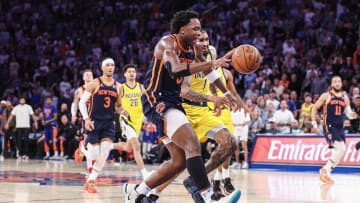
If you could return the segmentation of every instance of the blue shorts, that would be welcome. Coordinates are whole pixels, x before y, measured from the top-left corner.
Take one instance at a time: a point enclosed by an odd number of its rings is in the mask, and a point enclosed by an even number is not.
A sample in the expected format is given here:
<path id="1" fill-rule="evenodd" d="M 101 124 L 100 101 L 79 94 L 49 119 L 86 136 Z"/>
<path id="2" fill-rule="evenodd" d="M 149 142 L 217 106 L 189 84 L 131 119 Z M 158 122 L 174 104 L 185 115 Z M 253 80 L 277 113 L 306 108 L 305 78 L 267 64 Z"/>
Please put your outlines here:
<path id="1" fill-rule="evenodd" d="M 335 141 L 344 141 L 345 143 L 345 135 L 344 128 L 340 128 L 327 125 L 327 126 L 324 127 L 325 137 L 329 145 L 329 148 L 333 148 L 333 145 Z"/>
<path id="2" fill-rule="evenodd" d="M 143 95 L 142 98 L 143 112 L 145 117 L 155 125 L 156 125 L 157 129 L 159 133 L 157 134 L 159 139 L 161 141 L 166 138 L 167 138 L 166 131 L 166 125 L 165 121 L 163 117 L 165 113 L 168 109 L 174 108 L 179 110 L 185 113 L 185 111 L 182 106 L 180 102 L 180 104 L 176 104 L 169 102 L 160 100 L 155 104 L 150 104 L 145 95 Z"/>
<path id="3" fill-rule="evenodd" d="M 86 143 L 95 144 L 99 144 L 101 141 L 106 140 L 113 142 L 115 138 L 115 120 L 94 120 L 94 130 L 92 131 L 86 131 L 87 135 L 86 139 Z"/>

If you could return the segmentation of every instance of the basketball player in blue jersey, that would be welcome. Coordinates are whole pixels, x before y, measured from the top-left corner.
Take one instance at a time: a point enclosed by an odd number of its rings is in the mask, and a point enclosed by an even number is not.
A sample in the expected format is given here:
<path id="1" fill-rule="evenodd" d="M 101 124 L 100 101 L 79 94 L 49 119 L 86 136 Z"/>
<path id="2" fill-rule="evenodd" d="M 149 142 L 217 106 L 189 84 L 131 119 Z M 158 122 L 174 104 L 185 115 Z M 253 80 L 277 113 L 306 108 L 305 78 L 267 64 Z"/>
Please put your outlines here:
<path id="1" fill-rule="evenodd" d="M 213 68 L 219 66 L 223 66 L 227 67 L 234 50 L 231 51 L 221 58 L 210 62 L 203 62 L 193 63 L 196 57 L 204 57 L 201 55 L 196 55 L 199 49 L 195 45 L 200 34 L 201 25 L 196 12 L 188 11 L 179 11 L 174 16 L 171 22 L 172 33 L 176 33 L 175 34 L 162 37 L 155 47 L 154 56 L 149 69 L 145 77 L 144 87 L 146 91 L 142 97 L 142 101 L 144 114 L 150 121 L 157 125 L 161 133 L 160 138 L 169 150 L 171 156 L 171 160 L 162 164 L 152 175 L 139 185 L 129 184 L 125 184 L 123 188 L 125 195 L 126 202 L 131 202 L 136 198 L 136 202 L 140 202 L 150 190 L 164 183 L 180 172 L 187 168 L 191 178 L 187 178 L 184 182 L 185 185 L 192 185 L 193 190 L 191 191 L 193 199 L 198 202 L 211 202 L 211 195 L 213 193 L 201 155 L 200 144 L 190 124 L 185 115 L 184 110 L 181 105 L 182 99 L 180 96 L 181 85 L 184 78 L 198 72 L 204 72 L 208 80 L 219 88 L 225 95 L 224 99 L 210 100 L 215 97 L 194 95 L 193 100 L 200 102 L 204 100 L 214 102 L 215 110 L 218 112 L 223 104 L 229 104 L 237 111 L 241 103 L 227 89 L 217 73 Z M 227 156 L 224 160 L 220 159 L 214 160 L 212 168 L 216 168 L 226 160 Z M 236 142 L 230 144 L 235 148 Z"/>
<path id="2" fill-rule="evenodd" d="M 44 147 L 46 155 L 44 158 L 45 160 L 49 159 L 57 159 L 59 158 L 58 149 L 56 140 L 57 134 L 57 128 L 56 130 L 57 122 L 57 116 L 58 116 L 56 107 L 52 105 L 52 100 L 51 96 L 46 98 L 46 103 L 43 108 L 43 113 L 44 117 L 43 118 L 42 123 L 44 126 L 44 130 L 45 138 Z M 51 144 L 52 142 L 53 147 L 54 155 L 50 158 L 50 152 Z"/>
<path id="3" fill-rule="evenodd" d="M 325 134 L 325 137 L 329 145 L 329 148 L 333 149 L 331 158 L 328 161 L 325 166 L 322 167 L 320 171 L 320 178 L 321 182 L 331 184 L 335 182 L 330 176 L 332 169 L 334 169 L 341 160 L 346 148 L 345 145 L 345 135 L 343 126 L 345 115 L 350 119 L 356 118 L 356 114 L 351 111 L 350 102 L 348 97 L 342 90 L 342 81 L 340 76 L 334 76 L 331 80 L 331 88 L 329 92 L 323 93 L 316 103 L 314 105 L 312 109 L 311 117 L 312 121 L 312 125 L 317 129 L 316 116 L 319 110 L 322 106 L 323 110 L 323 126 Z"/>
<path id="4" fill-rule="evenodd" d="M 79 103 L 79 108 L 83 118 L 85 121 L 85 128 L 87 132 L 87 136 L 86 140 L 87 146 L 87 157 L 96 161 L 93 167 L 93 169 L 88 178 L 85 185 L 85 190 L 90 193 L 96 193 L 95 182 L 96 179 L 99 175 L 104 166 L 109 153 L 113 147 L 113 143 L 115 136 L 115 111 L 120 113 L 121 103 L 121 96 L 120 84 L 114 80 L 113 75 L 115 67 L 113 59 L 109 58 L 103 60 L 101 66 L 103 74 L 101 77 L 97 78 L 88 84 L 84 93 Z M 86 102 L 91 98 L 90 104 L 87 108 Z"/>

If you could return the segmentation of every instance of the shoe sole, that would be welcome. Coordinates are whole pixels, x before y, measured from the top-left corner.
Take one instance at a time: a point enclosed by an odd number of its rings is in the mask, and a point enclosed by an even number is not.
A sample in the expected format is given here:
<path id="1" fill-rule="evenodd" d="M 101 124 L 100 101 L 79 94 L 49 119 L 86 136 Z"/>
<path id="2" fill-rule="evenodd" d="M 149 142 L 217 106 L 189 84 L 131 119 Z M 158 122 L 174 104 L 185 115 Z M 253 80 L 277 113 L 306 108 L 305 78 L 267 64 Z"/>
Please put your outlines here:
<path id="1" fill-rule="evenodd" d="M 230 201 L 228 202 L 231 203 L 237 203 L 241 196 L 241 192 L 242 191 L 238 190 L 236 191 L 235 191 Z"/>

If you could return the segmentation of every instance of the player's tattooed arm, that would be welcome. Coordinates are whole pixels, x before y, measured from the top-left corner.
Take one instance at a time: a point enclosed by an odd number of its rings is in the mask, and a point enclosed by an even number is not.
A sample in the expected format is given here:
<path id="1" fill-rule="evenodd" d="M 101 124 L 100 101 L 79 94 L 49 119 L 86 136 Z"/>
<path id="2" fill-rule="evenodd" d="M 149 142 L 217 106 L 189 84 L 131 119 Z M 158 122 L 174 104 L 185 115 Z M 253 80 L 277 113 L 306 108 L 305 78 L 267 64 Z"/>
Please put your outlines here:
<path id="1" fill-rule="evenodd" d="M 212 94 L 212 95 L 217 96 L 217 94 L 216 87 L 212 84 L 210 84 L 209 87 L 209 89 Z"/>
<path id="2" fill-rule="evenodd" d="M 184 76 L 183 82 L 181 88 L 181 95 L 182 97 L 191 101 L 200 102 L 208 102 L 213 101 L 212 98 L 213 100 L 212 96 L 206 95 L 199 93 L 196 92 L 190 88 L 191 83 L 192 79 L 192 76 L 186 76 L 185 78 Z"/>

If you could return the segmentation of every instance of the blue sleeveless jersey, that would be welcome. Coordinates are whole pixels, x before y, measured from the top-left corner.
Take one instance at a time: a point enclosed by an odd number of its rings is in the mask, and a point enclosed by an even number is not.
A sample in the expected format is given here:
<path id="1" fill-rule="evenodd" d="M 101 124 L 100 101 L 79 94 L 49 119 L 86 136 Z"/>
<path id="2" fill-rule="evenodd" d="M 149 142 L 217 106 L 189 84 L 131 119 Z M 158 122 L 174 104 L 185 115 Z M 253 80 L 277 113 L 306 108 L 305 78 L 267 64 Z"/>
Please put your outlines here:
<path id="1" fill-rule="evenodd" d="M 158 59 L 153 57 L 151 62 L 150 67 L 146 74 L 144 84 L 143 83 L 146 93 L 142 96 L 147 98 L 142 101 L 149 103 L 152 109 L 160 102 L 164 102 L 176 105 L 181 105 L 182 100 L 180 96 L 181 86 L 184 77 L 174 79 L 170 77 L 168 72 L 164 66 L 164 61 Z M 176 35 L 174 34 L 169 36 L 176 40 L 179 48 L 178 55 L 181 63 L 191 63 L 195 59 L 196 53 L 195 47 L 185 50 L 181 45 Z M 144 114 L 146 114 L 148 108 L 144 108 Z"/>
<path id="2" fill-rule="evenodd" d="M 343 123 L 345 119 L 344 111 L 346 104 L 345 106 L 344 94 L 340 97 L 335 96 L 333 93 L 329 92 L 330 96 L 330 100 L 324 105 L 323 110 L 324 110 L 323 114 L 324 118 L 323 119 L 325 128 L 332 127 L 339 128 L 343 128 Z"/>
<path id="3" fill-rule="evenodd" d="M 93 93 L 90 104 L 88 107 L 88 111 L 90 119 L 95 120 L 114 120 L 115 116 L 115 104 L 118 98 L 117 85 L 115 79 L 112 84 L 108 85 L 103 82 L 102 77 L 96 78 L 96 79 L 99 84 L 99 87 L 97 91 Z"/>
<path id="4" fill-rule="evenodd" d="M 50 106 L 45 105 L 43 108 L 44 120 L 46 121 L 50 120 L 54 118 L 54 114 L 58 112 L 57 111 L 56 107 L 52 105 Z M 52 122 L 47 124 L 45 127 L 53 127 L 57 125 L 57 121 L 56 120 Z"/>

